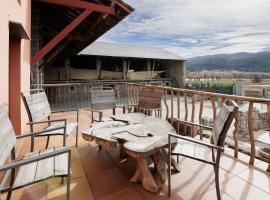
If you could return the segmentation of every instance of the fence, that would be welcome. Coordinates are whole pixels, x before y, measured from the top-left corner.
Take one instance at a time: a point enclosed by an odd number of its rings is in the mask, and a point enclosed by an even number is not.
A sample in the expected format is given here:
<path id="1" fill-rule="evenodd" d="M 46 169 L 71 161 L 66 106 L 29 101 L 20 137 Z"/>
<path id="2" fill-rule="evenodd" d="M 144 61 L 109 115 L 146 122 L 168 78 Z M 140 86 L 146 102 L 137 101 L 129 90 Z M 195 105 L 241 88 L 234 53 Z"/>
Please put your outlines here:
<path id="1" fill-rule="evenodd" d="M 256 147 L 257 141 L 255 140 L 254 129 L 254 124 L 256 120 L 253 113 L 255 107 L 259 105 L 264 109 L 267 116 L 268 132 L 269 135 L 270 119 L 270 100 L 266 99 L 213 93 L 200 91 L 176 88 L 151 85 L 146 85 L 131 83 L 120 83 L 113 85 L 104 85 L 99 87 L 106 87 L 110 86 L 114 87 L 118 104 L 125 105 L 135 105 L 138 103 L 140 90 L 146 87 L 155 90 L 162 92 L 163 96 L 163 112 L 162 116 L 175 126 L 178 130 L 182 128 L 191 136 L 195 137 L 197 134 L 201 140 L 204 136 L 204 131 L 201 129 L 197 129 L 193 126 L 188 126 L 182 127 L 178 124 L 175 124 L 175 119 L 182 119 L 186 121 L 195 122 L 202 124 L 205 116 L 211 118 L 211 121 L 214 122 L 218 113 L 219 105 L 226 100 L 233 100 L 242 105 L 247 111 L 247 140 L 244 142 L 248 143 L 248 148 L 242 146 L 243 141 L 239 139 L 240 137 L 239 133 L 240 113 L 236 116 L 234 124 L 231 130 L 231 141 L 227 141 L 228 145 L 232 147 L 234 152 L 233 154 L 234 158 L 239 158 L 239 151 L 243 152 L 249 155 L 249 164 L 254 166 L 256 157 L 264 160 L 269 164 L 267 170 L 265 171 L 270 172 L 270 157 L 266 150 L 261 148 Z M 54 84 L 48 85 L 38 85 L 46 91 L 52 108 L 54 111 L 61 110 L 67 110 L 89 108 L 91 104 L 90 92 L 88 91 L 94 86 L 89 84 Z M 267 146 L 270 142 L 270 141 L 265 141 Z"/>

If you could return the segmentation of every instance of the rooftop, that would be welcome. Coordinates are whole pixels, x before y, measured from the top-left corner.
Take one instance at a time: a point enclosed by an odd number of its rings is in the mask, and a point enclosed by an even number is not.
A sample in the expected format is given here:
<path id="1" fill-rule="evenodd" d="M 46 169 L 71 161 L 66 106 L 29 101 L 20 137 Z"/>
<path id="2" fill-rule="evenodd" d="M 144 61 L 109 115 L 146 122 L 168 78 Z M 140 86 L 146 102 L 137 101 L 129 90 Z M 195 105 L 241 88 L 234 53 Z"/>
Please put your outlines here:
<path id="1" fill-rule="evenodd" d="M 130 58 L 145 58 L 152 59 L 171 60 L 186 60 L 185 58 L 177 55 L 166 50 L 161 48 L 148 46 L 129 44 L 110 43 L 100 42 L 94 42 L 78 54 L 82 55 L 86 55 L 105 56 L 115 57 Z"/>

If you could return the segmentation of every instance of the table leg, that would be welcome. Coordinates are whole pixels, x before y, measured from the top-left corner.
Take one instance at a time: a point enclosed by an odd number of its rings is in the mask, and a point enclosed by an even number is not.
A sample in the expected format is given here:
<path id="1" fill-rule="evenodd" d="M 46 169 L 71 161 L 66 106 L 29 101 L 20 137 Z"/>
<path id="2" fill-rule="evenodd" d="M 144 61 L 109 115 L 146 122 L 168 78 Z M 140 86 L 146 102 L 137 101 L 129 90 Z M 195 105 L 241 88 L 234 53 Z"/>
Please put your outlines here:
<path id="1" fill-rule="evenodd" d="M 147 160 L 143 157 L 140 157 L 136 158 L 137 163 L 136 170 L 134 176 L 129 180 L 134 183 L 141 182 L 144 189 L 145 189 L 151 192 L 155 193 L 158 191 L 158 187 L 155 180 L 150 171 Z"/>
<path id="2" fill-rule="evenodd" d="M 159 188 L 161 186 L 166 182 L 167 178 L 167 174 L 166 163 L 162 156 L 162 155 L 161 151 L 159 151 L 153 155 L 152 158 L 154 162 L 155 170 L 155 177 L 156 183 Z"/>
<path id="3" fill-rule="evenodd" d="M 165 161 L 166 161 L 168 168 L 170 167 L 169 164 L 169 154 L 166 149 L 162 149 L 162 156 Z M 179 165 L 175 159 L 173 158 L 171 159 L 172 165 L 172 166 L 177 172 L 181 172 L 180 166 Z"/>

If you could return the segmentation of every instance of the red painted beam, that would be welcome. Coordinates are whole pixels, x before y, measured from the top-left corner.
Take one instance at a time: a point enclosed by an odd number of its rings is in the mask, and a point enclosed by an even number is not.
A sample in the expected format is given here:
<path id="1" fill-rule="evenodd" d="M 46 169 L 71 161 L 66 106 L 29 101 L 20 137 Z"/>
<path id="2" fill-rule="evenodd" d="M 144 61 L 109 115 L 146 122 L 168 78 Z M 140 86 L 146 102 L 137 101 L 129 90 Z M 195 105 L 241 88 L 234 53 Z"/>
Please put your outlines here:
<path id="1" fill-rule="evenodd" d="M 32 66 L 38 62 L 51 50 L 58 44 L 72 31 L 85 19 L 94 11 L 86 10 L 85 10 L 75 19 L 59 33 L 39 51 L 36 55 L 31 58 L 31 66 Z"/>
<path id="2" fill-rule="evenodd" d="M 83 1 L 65 0 L 35 0 L 37 1 L 47 3 L 54 4 L 71 7 L 83 9 L 88 10 L 92 10 L 92 11 L 104 13 L 109 14 L 115 14 L 115 10 L 113 7 L 107 6 L 102 5 L 88 2 Z"/>

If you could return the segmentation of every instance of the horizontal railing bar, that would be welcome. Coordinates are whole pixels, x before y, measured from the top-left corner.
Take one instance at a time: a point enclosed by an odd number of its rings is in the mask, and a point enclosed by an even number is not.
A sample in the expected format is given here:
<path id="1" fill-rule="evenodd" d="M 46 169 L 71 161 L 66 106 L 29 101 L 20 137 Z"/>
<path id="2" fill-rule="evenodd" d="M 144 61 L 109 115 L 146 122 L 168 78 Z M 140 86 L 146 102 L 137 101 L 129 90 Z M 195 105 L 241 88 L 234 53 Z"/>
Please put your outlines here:
<path id="1" fill-rule="evenodd" d="M 147 87 L 155 89 L 166 90 L 176 92 L 185 93 L 189 93 L 190 95 L 194 94 L 202 96 L 210 97 L 223 98 L 233 100 L 243 101 L 247 101 L 257 103 L 266 103 L 266 104 L 270 103 L 270 99 L 259 98 L 242 96 L 232 95 L 215 93 L 200 91 L 187 89 L 179 88 L 175 88 L 162 86 L 150 85 L 145 85 L 133 83 L 125 83 L 129 85 L 134 85 L 142 87 Z"/>

